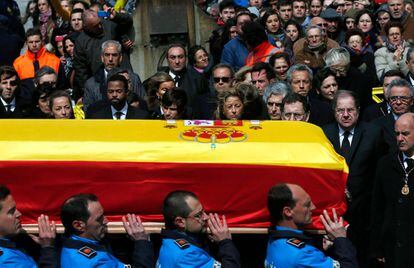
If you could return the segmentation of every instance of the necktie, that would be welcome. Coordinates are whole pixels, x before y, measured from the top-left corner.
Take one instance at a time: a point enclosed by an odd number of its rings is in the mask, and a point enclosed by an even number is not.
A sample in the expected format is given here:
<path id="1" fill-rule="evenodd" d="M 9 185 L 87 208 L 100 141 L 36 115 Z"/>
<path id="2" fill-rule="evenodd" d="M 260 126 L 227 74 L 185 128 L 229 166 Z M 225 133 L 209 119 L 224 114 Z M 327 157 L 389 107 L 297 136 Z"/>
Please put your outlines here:
<path id="1" fill-rule="evenodd" d="M 346 159 L 348 158 L 351 147 L 349 140 L 349 138 L 348 138 L 351 133 L 349 131 L 345 131 L 344 133 L 344 137 L 343 139 L 341 148 L 343 157 Z"/>
<path id="2" fill-rule="evenodd" d="M 119 111 L 117 111 L 116 113 L 115 111 L 115 116 L 117 120 L 120 120 L 122 115 L 123 115 L 123 113 Z"/>
<path id="3" fill-rule="evenodd" d="M 176 87 L 179 87 L 181 82 L 181 77 L 178 75 L 176 75 L 174 79 L 174 84 L 175 82 Z"/>
<path id="4" fill-rule="evenodd" d="M 40 68 L 39 62 L 37 58 L 37 53 L 35 53 L 35 59 L 33 63 L 35 72 L 36 73 Z"/>
<path id="5" fill-rule="evenodd" d="M 410 158 L 406 158 L 406 160 L 405 160 L 407 164 L 407 166 L 406 171 L 408 172 L 412 169 L 414 168 L 414 159 Z"/>
<path id="6" fill-rule="evenodd" d="M 5 105 L 6 112 L 9 113 L 11 112 L 11 105 L 9 104 L 7 105 Z"/>

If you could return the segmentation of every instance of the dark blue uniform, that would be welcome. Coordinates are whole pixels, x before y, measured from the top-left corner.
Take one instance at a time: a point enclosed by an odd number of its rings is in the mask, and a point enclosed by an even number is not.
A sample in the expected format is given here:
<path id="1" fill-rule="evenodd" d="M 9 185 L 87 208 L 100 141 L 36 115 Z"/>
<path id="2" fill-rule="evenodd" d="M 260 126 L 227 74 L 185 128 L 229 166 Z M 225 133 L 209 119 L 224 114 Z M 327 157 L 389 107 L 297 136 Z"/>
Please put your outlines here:
<path id="1" fill-rule="evenodd" d="M 218 256 L 220 261 L 213 258 L 209 253 L 208 248 L 200 243 L 197 238 L 190 236 L 185 233 L 174 230 L 162 230 L 161 235 L 163 238 L 159 256 L 156 266 L 158 268 L 176 268 L 180 267 L 185 268 L 195 268 L 236 267 L 240 267 L 240 257 L 238 252 L 231 239 L 226 239 L 219 242 L 219 249 Z"/>
<path id="2" fill-rule="evenodd" d="M 358 267 L 356 259 L 356 252 L 350 241 L 346 238 L 338 238 L 334 240 L 334 244 L 330 250 L 332 254 L 332 258 L 327 256 L 321 251 L 312 245 L 312 239 L 304 235 L 303 231 L 299 230 L 277 226 L 276 230 L 270 230 L 270 236 L 265 263 L 265 268 L 272 268 L 281 267 L 285 268 L 294 267 L 318 267 L 322 268 L 349 267 L 355 268 Z"/>
<path id="3" fill-rule="evenodd" d="M 64 239 L 61 254 L 61 268 L 84 267 L 104 267 L 106 268 L 131 267 L 131 265 L 122 263 L 117 258 L 113 256 L 105 246 L 96 241 L 73 235 L 68 239 Z M 135 244 L 133 260 L 134 262 L 133 267 L 154 267 L 154 259 L 151 242 L 144 240 L 137 240 Z"/>
<path id="4" fill-rule="evenodd" d="M 17 248 L 15 243 L 8 239 L 0 238 L 0 267 L 5 268 L 37 268 L 38 266 L 34 260 L 21 249 Z M 46 247 L 41 249 L 41 255 L 39 259 L 39 267 L 56 267 L 56 261 L 54 249 L 53 247 Z"/>

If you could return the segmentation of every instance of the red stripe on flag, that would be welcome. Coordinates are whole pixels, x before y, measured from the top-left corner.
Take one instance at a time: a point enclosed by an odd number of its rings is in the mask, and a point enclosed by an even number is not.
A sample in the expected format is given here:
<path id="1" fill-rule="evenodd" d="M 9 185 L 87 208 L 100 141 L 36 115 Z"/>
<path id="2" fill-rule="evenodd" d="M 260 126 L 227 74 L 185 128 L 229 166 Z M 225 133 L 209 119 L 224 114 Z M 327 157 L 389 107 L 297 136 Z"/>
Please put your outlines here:
<path id="1" fill-rule="evenodd" d="M 309 193 L 317 207 L 313 214 L 314 223 L 312 228 L 322 229 L 318 216 L 322 209 L 336 208 L 341 216 L 346 210 L 344 195 L 347 174 L 340 171 L 320 169 L 262 165 L 230 164 L 159 163 L 113 162 L 30 161 L 0 161 L 0 183 L 9 186 L 19 209 L 23 214 L 23 222 L 32 224 L 41 213 L 48 214 L 55 220 L 59 219 L 60 207 L 64 200 L 77 193 L 93 193 L 98 196 L 105 210 L 105 213 L 111 221 L 119 221 L 122 214 L 135 213 L 141 216 L 144 221 L 162 221 L 162 202 L 167 193 L 174 190 L 190 190 L 198 195 L 206 211 L 225 214 L 231 227 L 269 227 L 266 205 L 267 193 L 270 187 L 281 182 L 298 183 Z"/>

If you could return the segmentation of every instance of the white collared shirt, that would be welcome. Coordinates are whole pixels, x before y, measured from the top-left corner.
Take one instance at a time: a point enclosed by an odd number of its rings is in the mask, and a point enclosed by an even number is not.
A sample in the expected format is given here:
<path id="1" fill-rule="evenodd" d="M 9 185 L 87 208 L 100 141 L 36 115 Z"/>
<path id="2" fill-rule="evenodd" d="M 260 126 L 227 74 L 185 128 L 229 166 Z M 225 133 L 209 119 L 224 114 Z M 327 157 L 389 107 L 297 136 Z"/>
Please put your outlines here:
<path id="1" fill-rule="evenodd" d="M 338 125 L 339 129 L 339 133 L 340 147 L 342 147 L 342 145 L 344 137 L 345 130 L 344 130 L 339 126 Z M 349 130 L 350 133 L 348 137 L 349 143 L 351 146 L 352 144 L 353 137 L 355 129 L 356 128 L 351 128 L 353 129 Z"/>
<path id="2" fill-rule="evenodd" d="M 126 118 L 127 113 L 128 109 L 128 104 L 126 101 L 124 107 L 120 110 L 119 111 L 117 110 L 111 105 L 111 110 L 113 119 L 116 120 L 117 120 L 117 118 L 115 114 L 117 112 L 121 112 L 122 114 L 119 120 L 125 120 Z"/>
<path id="3" fill-rule="evenodd" d="M 402 156 L 403 154 L 403 164 L 405 169 L 406 169 L 408 164 L 407 165 L 406 159 L 410 158 L 414 160 L 414 156 L 412 157 L 410 157 L 406 156 L 403 152 Z"/>
<path id="4" fill-rule="evenodd" d="M 174 82 L 177 75 L 175 74 L 171 71 L 169 71 L 169 75 L 173 78 Z M 175 82 L 175 86 L 178 87 L 179 85 L 178 86 L 178 82 L 179 81 Z"/>
<path id="5" fill-rule="evenodd" d="M 12 98 L 14 99 L 9 103 L 6 103 L 3 99 L 1 96 L 0 99 L 2 103 L 6 110 L 7 112 L 7 108 L 6 108 L 8 104 L 11 107 L 9 108 L 11 112 L 15 112 L 14 111 L 16 107 L 16 98 Z"/>

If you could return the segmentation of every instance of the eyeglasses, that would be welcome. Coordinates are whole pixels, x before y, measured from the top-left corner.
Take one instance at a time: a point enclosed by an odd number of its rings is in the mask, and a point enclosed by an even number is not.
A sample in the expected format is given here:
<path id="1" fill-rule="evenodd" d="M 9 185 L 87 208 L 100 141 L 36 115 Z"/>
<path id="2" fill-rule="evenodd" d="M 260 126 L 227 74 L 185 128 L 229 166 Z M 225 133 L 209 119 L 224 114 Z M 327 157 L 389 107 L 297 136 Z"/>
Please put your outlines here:
<path id="1" fill-rule="evenodd" d="M 413 98 L 409 96 L 390 96 L 389 98 L 390 102 L 397 102 L 398 100 L 402 102 L 408 102 Z"/>
<path id="2" fill-rule="evenodd" d="M 305 114 L 299 113 L 283 113 L 283 117 L 286 118 L 290 119 L 291 118 L 293 117 L 295 120 L 302 120 Z"/>
<path id="3" fill-rule="evenodd" d="M 338 114 L 343 115 L 345 112 L 350 113 L 355 113 L 356 111 L 356 109 L 354 108 L 338 108 L 334 111 Z"/>
<path id="4" fill-rule="evenodd" d="M 219 83 L 221 81 L 224 83 L 229 83 L 230 81 L 230 77 L 213 77 L 214 84 L 215 83 Z"/>
<path id="5" fill-rule="evenodd" d="M 327 27 L 328 25 L 328 23 L 319 23 L 315 25 L 318 25 L 316 26 L 323 27 Z"/>

